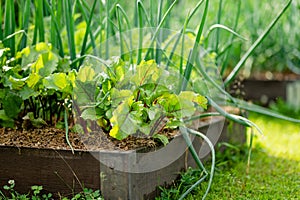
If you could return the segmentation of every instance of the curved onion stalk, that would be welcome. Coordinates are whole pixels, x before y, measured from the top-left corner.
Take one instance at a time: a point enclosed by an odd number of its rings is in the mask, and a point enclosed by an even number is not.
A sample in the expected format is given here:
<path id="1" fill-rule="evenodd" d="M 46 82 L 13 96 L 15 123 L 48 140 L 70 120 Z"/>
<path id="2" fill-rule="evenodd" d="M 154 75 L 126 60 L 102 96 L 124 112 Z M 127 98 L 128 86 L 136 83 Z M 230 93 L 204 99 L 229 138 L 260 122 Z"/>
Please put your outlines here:
<path id="1" fill-rule="evenodd" d="M 91 55 L 87 54 L 86 54 L 82 56 L 73 61 L 72 65 L 73 63 L 74 65 L 77 61 L 78 62 L 87 57 L 92 58 L 98 61 L 103 64 L 108 68 L 109 68 L 109 64 L 104 60 L 96 56 Z"/>
<path id="2" fill-rule="evenodd" d="M 285 116 L 271 111 L 270 110 L 257 105 L 251 104 L 242 100 L 237 99 L 233 97 L 229 94 L 217 83 L 205 72 L 205 70 L 201 64 L 199 59 L 196 59 L 197 67 L 196 69 L 199 70 L 200 74 L 204 77 L 206 81 L 210 82 L 216 89 L 227 97 L 226 104 L 229 105 L 242 109 L 249 111 L 250 111 L 277 118 L 292 122 L 299 123 L 300 123 L 300 120 L 288 117 Z M 218 106 L 217 104 L 214 105 Z"/>
<path id="3" fill-rule="evenodd" d="M 6 42 L 5 41 L 10 39 L 17 35 L 22 34 L 24 35 L 22 36 L 28 37 L 28 36 L 25 30 L 19 30 L 19 31 L 12 33 L 14 34 L 9 35 L 2 40 L 2 42 Z"/>
<path id="4" fill-rule="evenodd" d="M 206 97 L 208 101 L 208 102 L 212 107 L 216 109 L 216 111 L 220 113 L 223 116 L 228 119 L 238 123 L 246 127 L 253 127 L 257 128 L 257 130 L 261 133 L 262 133 L 261 131 L 254 123 L 247 119 L 243 117 L 231 114 L 222 109 L 221 107 L 210 98 L 208 97 Z"/>
<path id="5" fill-rule="evenodd" d="M 199 168 L 200 169 L 202 170 L 204 174 L 202 178 L 201 178 L 194 184 L 183 194 L 181 196 L 179 200 L 181 200 L 185 198 L 190 192 L 202 182 L 205 180 L 208 175 L 210 175 L 207 188 L 202 198 L 204 200 L 206 197 L 211 187 L 212 182 L 214 173 L 215 165 L 215 152 L 214 147 L 209 138 L 200 132 L 184 127 L 180 127 L 180 130 L 188 146 L 189 150 L 193 157 L 195 161 Z M 195 150 L 189 137 L 188 134 L 192 134 L 198 137 L 200 137 L 209 145 L 211 152 L 212 157 L 212 161 L 210 173 L 208 173 L 206 169 L 203 165 L 198 155 Z"/>
<path id="6" fill-rule="evenodd" d="M 246 102 L 242 100 L 236 99 L 234 97 L 236 104 L 234 104 L 230 102 L 228 102 L 228 105 L 235 105 L 237 104 L 239 108 L 249 111 L 250 111 L 265 115 L 280 119 L 296 123 L 300 123 L 300 119 L 297 119 L 289 117 L 283 115 L 270 110 L 257 105 Z"/>
<path id="7" fill-rule="evenodd" d="M 291 4 L 292 0 L 288 0 L 287 4 L 284 7 L 279 13 L 273 21 L 271 22 L 267 28 L 257 39 L 243 56 L 231 72 L 226 79 L 224 83 L 225 83 L 225 87 L 226 86 L 235 78 L 239 71 L 242 67 L 246 61 L 252 53 L 256 48 L 264 39 L 275 25 Z"/>
<path id="8" fill-rule="evenodd" d="M 243 40 L 247 41 L 247 39 L 236 32 L 228 27 L 221 24 L 215 24 L 211 26 L 210 26 L 207 34 L 205 38 L 207 39 L 207 37 L 208 39 L 213 30 L 217 29 L 217 31 L 220 29 L 222 29 L 228 32 L 229 32 L 234 35 Z"/>

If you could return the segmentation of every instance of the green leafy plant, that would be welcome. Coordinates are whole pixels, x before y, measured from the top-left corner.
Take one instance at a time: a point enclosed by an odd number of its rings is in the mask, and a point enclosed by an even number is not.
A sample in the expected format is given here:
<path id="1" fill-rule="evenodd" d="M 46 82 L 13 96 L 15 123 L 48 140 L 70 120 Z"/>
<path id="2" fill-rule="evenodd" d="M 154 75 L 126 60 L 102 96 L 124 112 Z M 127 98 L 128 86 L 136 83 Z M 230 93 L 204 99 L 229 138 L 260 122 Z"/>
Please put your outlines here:
<path id="1" fill-rule="evenodd" d="M 24 121 L 23 128 L 31 128 L 27 126 L 37 127 L 48 124 L 51 125 L 56 125 L 62 119 L 63 111 L 68 108 L 68 102 L 64 101 L 71 98 L 72 90 L 76 75 L 76 71 L 72 71 L 67 63 L 52 51 L 52 47 L 44 43 L 39 43 L 34 46 L 25 48 L 21 52 L 17 52 L 17 55 L 15 59 L 6 61 L 7 65 L 2 67 L 1 80 L 2 85 L 0 98 L 1 102 L 2 121 L 1 123 L 5 126 L 5 121 L 9 123 L 6 126 L 20 126 L 17 122 Z"/>
<path id="2" fill-rule="evenodd" d="M 178 76 L 175 72 L 171 73 L 158 66 L 153 60 L 142 62 L 133 69 L 134 74 L 129 70 L 129 66 L 120 59 L 117 59 L 104 69 L 101 74 L 97 76 L 96 69 L 93 69 L 88 63 L 81 67 L 77 77 L 75 91 L 75 101 L 79 106 L 82 118 L 86 120 L 97 120 L 98 125 L 105 130 L 113 137 L 120 140 L 132 135 L 141 133 L 147 136 L 153 136 L 162 139 L 163 135 L 158 134 L 165 128 L 177 128 L 183 124 L 183 119 L 188 118 L 194 115 L 197 109 L 200 111 L 207 108 L 207 100 L 199 94 L 192 91 L 183 91 L 178 94 L 174 92 L 174 88 L 178 88 Z M 95 85 L 95 91 L 87 90 L 91 85 Z M 165 137 L 162 141 L 168 141 Z"/>

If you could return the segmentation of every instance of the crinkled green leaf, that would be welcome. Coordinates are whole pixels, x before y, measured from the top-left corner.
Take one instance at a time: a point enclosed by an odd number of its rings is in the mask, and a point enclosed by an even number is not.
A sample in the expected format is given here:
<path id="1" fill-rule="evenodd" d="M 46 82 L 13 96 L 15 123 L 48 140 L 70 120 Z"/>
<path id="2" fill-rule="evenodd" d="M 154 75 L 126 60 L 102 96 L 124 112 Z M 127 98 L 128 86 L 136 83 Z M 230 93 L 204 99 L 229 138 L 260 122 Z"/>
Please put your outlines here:
<path id="1" fill-rule="evenodd" d="M 14 120 L 10 118 L 6 115 L 4 110 L 0 110 L 0 126 L 3 127 L 8 127 L 13 128 L 14 126 Z"/>
<path id="2" fill-rule="evenodd" d="M 77 76 L 77 79 L 81 81 L 82 82 L 92 81 L 93 80 L 95 76 L 95 72 L 93 68 L 90 66 L 84 66 L 80 68 Z"/>
<path id="3" fill-rule="evenodd" d="M 115 58 L 113 62 L 109 67 L 105 70 L 108 76 L 109 76 L 113 83 L 120 82 L 122 82 L 125 77 L 125 73 L 128 72 L 128 68 L 125 67 L 127 67 L 124 62 L 120 58 L 116 57 Z"/>
<path id="4" fill-rule="evenodd" d="M 6 95 L 8 91 L 8 88 L 0 88 L 0 100 L 5 98 Z"/>
<path id="5" fill-rule="evenodd" d="M 20 79 L 15 78 L 11 76 L 10 76 L 7 83 L 6 84 L 10 86 L 11 89 L 19 90 L 25 85 L 25 81 L 29 78 L 28 77 Z"/>
<path id="6" fill-rule="evenodd" d="M 193 101 L 190 100 L 182 96 L 179 96 L 179 98 L 180 110 L 176 112 L 176 116 L 179 118 L 183 118 L 192 116 L 195 113 L 196 109 L 195 105 L 194 105 Z"/>
<path id="7" fill-rule="evenodd" d="M 43 77 L 49 76 L 52 73 L 57 69 L 59 58 L 52 50 L 51 46 L 45 43 L 39 43 L 32 47 L 27 47 L 23 49 L 21 53 L 22 57 L 22 67 L 24 71 L 30 67 L 32 72 L 38 74 Z"/>
<path id="8" fill-rule="evenodd" d="M 149 60 L 151 61 L 143 61 L 136 67 L 136 71 L 134 75 L 131 78 L 131 80 L 135 85 L 140 86 L 149 83 L 157 83 L 159 79 L 161 76 L 163 70 L 158 67 L 154 60 Z"/>
<path id="9" fill-rule="evenodd" d="M 26 81 L 26 82 L 28 86 L 28 87 L 33 88 L 34 88 L 34 86 L 38 83 L 41 78 L 39 74 L 35 73 L 31 73 Z"/>
<path id="10" fill-rule="evenodd" d="M 117 90 L 116 88 L 112 88 L 111 91 L 111 103 L 112 107 L 116 107 L 122 102 L 126 99 L 131 97 L 132 99 L 132 91 L 128 90 Z"/>
<path id="11" fill-rule="evenodd" d="M 72 70 L 68 72 L 67 78 L 72 86 L 73 87 L 75 87 L 75 84 L 77 73 L 75 70 Z"/>
<path id="12" fill-rule="evenodd" d="M 96 87 L 94 83 L 89 82 L 85 82 L 85 83 L 78 80 L 75 81 L 75 86 L 73 90 L 73 98 L 76 102 L 77 105 L 83 106 L 95 103 L 95 95 Z"/>
<path id="13" fill-rule="evenodd" d="M 6 97 L 5 98 L 2 103 L 3 107 L 4 110 L 6 115 L 11 118 L 16 118 L 20 112 L 21 110 L 21 106 L 23 102 L 22 98 L 19 96 L 13 93 L 8 93 Z"/>
<path id="14" fill-rule="evenodd" d="M 167 114 L 169 114 L 173 115 L 181 109 L 179 100 L 177 95 L 175 94 L 165 94 L 158 98 L 158 102 L 164 109 Z"/>
<path id="15" fill-rule="evenodd" d="M 97 120 L 97 117 L 95 108 L 88 108 L 86 109 L 82 112 L 81 117 L 85 120 Z"/>
<path id="16" fill-rule="evenodd" d="M 112 118 L 110 120 L 112 127 L 110 134 L 113 137 L 119 140 L 121 140 L 127 137 L 128 137 L 128 135 L 136 133 L 138 129 L 140 122 L 135 119 L 135 115 L 134 117 L 130 112 L 132 101 L 133 100 L 129 99 L 128 100 L 119 105 L 114 111 L 113 114 Z"/>
<path id="17" fill-rule="evenodd" d="M 179 98 L 185 99 L 192 102 L 196 103 L 200 106 L 205 109 L 207 108 L 207 99 L 203 96 L 195 93 L 191 91 L 183 91 L 179 94 Z"/>
<path id="18" fill-rule="evenodd" d="M 31 88 L 27 87 L 29 86 L 24 86 L 19 92 L 20 97 L 24 100 L 29 99 L 31 97 L 35 97 L 39 95 L 40 93 Z"/>
<path id="19" fill-rule="evenodd" d="M 51 75 L 43 79 L 43 83 L 44 87 L 50 89 L 54 89 L 60 91 L 67 87 L 69 83 L 67 79 L 67 75 L 64 73 L 54 73 L 56 74 L 51 74 Z"/>
<path id="20" fill-rule="evenodd" d="M 58 56 L 52 52 L 50 51 L 41 55 L 42 58 L 43 66 L 44 67 L 40 68 L 39 74 L 43 77 L 49 76 L 52 73 L 57 69 L 58 61 Z"/>
<path id="21" fill-rule="evenodd" d="M 22 66 L 25 70 L 26 69 L 38 60 L 40 54 L 46 53 L 50 51 L 51 49 L 51 47 L 45 43 L 41 42 L 43 43 L 39 43 L 34 46 L 27 47 L 23 49 L 22 48 L 21 55 L 23 55 L 22 62 Z"/>
<path id="22" fill-rule="evenodd" d="M 159 134 L 155 134 L 154 136 L 153 134 L 153 138 L 155 138 L 159 140 L 163 143 L 164 146 L 166 146 L 169 142 L 168 138 L 164 135 Z"/>

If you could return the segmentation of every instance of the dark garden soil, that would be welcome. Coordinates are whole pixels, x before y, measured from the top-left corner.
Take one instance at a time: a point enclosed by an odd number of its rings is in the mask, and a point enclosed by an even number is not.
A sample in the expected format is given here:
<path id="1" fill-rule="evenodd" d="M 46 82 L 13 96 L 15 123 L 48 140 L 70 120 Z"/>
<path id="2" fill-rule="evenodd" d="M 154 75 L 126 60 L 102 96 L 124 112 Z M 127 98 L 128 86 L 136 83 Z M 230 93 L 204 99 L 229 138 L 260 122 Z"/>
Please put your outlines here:
<path id="1" fill-rule="evenodd" d="M 53 128 L 48 128 L 25 130 L 16 130 L 8 128 L 0 128 L 0 145 L 8 146 L 23 147 L 43 148 L 50 149 L 70 149 L 67 143 L 65 131 L 61 129 Z M 77 150 L 119 150 L 129 150 L 141 148 L 149 148 L 158 146 L 163 145 L 159 142 L 151 138 L 145 138 L 130 136 L 128 138 L 121 141 L 115 139 L 109 136 L 105 133 L 100 131 L 98 132 L 94 132 L 87 134 L 81 134 L 70 132 L 68 136 L 70 142 L 73 148 Z M 166 130 L 163 134 L 169 138 L 173 138 L 177 133 L 177 131 L 168 132 Z"/>

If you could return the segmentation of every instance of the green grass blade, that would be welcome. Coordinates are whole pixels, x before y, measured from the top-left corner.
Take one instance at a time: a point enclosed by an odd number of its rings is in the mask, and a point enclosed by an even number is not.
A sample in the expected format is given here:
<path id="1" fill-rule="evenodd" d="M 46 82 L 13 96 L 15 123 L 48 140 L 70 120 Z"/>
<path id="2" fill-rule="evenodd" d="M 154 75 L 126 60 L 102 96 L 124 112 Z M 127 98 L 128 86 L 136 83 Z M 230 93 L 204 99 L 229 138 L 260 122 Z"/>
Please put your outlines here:
<path id="1" fill-rule="evenodd" d="M 247 166 L 246 172 L 247 176 L 249 174 L 250 166 L 251 157 L 252 153 L 253 141 L 254 135 L 254 131 L 252 127 L 251 131 L 249 144 L 248 151 Z"/>
<path id="2" fill-rule="evenodd" d="M 228 57 L 231 51 L 232 44 L 234 43 L 234 35 L 231 35 L 231 38 L 229 44 L 228 49 L 226 49 L 226 53 L 223 60 L 220 72 L 221 74 L 221 76 L 223 76 L 228 63 Z M 240 16 L 241 6 L 241 0 L 238 0 L 237 7 L 237 11 L 235 19 L 235 23 L 233 29 L 233 30 L 237 30 L 237 28 Z M 219 55 L 220 54 L 216 55 L 219 56 Z"/>
<path id="3" fill-rule="evenodd" d="M 105 41 L 106 39 L 105 46 L 105 58 L 108 59 L 109 57 L 109 45 L 110 29 L 111 29 L 110 26 L 111 22 L 110 24 L 110 11 L 109 13 L 110 7 L 109 8 L 110 4 L 110 0 L 107 0 L 106 3 L 106 36 Z"/>
<path id="4" fill-rule="evenodd" d="M 143 22 L 142 9 L 142 5 L 140 0 L 137 1 L 137 6 L 138 22 L 139 33 L 138 46 L 137 59 L 137 63 L 135 64 L 139 64 L 141 62 L 142 58 L 143 39 Z"/>
<path id="5" fill-rule="evenodd" d="M 38 26 L 39 38 L 39 42 L 44 42 L 45 40 L 45 32 L 44 28 L 45 30 L 44 23 L 44 13 L 43 8 L 44 10 L 43 0 L 36 0 L 36 10 L 37 14 L 36 12 L 37 20 L 38 24 L 35 25 Z"/>
<path id="6" fill-rule="evenodd" d="M 172 60 L 174 53 L 176 50 L 179 43 L 181 37 L 187 33 L 187 29 L 186 29 L 189 22 L 201 5 L 204 1 L 205 0 L 201 0 L 203 1 L 198 2 L 194 9 L 189 13 L 185 20 L 185 22 L 182 29 L 181 29 L 179 34 L 173 47 L 169 57 L 169 60 L 166 65 L 166 68 L 167 70 L 170 64 L 171 59 Z M 184 51 L 184 44 L 185 40 L 186 39 L 182 38 L 181 49 L 180 68 L 179 66 L 180 70 L 179 69 L 180 74 L 183 74 L 183 61 L 184 55 L 183 57 Z M 166 49 L 168 45 L 166 45 L 165 49 Z"/>
<path id="7" fill-rule="evenodd" d="M 95 22 L 94 12 L 96 8 L 96 4 L 94 5 L 93 6 L 91 11 L 89 8 L 88 2 L 80 0 L 78 5 L 79 5 L 82 12 L 84 16 L 86 23 L 89 24 L 89 29 L 87 26 L 86 32 L 88 32 L 90 37 L 90 43 L 86 44 L 85 47 L 86 45 L 85 49 L 88 49 L 92 47 L 94 52 L 94 56 L 95 55 L 99 54 L 97 52 L 95 37 L 91 28 L 91 25 L 94 20 Z M 86 9 L 87 9 L 90 14 L 90 17 L 88 17 L 92 19 L 87 19 L 87 14 L 81 5 L 81 2 Z M 99 1 L 95 0 L 94 3 L 96 2 L 97 3 Z M 91 20 L 90 22 L 88 21 Z M 95 5 L 95 9 L 94 7 Z"/>
<path id="8" fill-rule="evenodd" d="M 131 27 L 130 23 L 129 18 L 125 11 L 120 4 L 118 4 L 116 5 L 118 14 L 121 19 L 121 13 L 124 18 L 126 22 L 128 30 L 129 30 L 128 35 L 129 33 L 129 39 L 130 47 L 129 45 L 130 59 L 130 64 L 133 64 L 133 43 L 132 38 Z M 121 35 L 120 36 L 121 38 Z M 121 42 L 121 39 L 120 40 Z"/>
<path id="9" fill-rule="evenodd" d="M 276 17 L 269 25 L 264 31 L 257 39 L 243 56 L 231 72 L 225 80 L 225 86 L 232 82 L 232 81 L 236 76 L 246 61 L 252 53 L 256 48 L 256 47 L 260 45 L 261 43 L 265 38 L 278 21 L 288 8 L 290 5 L 292 1 L 293 0 L 289 0 L 283 8 Z"/>
<path id="10" fill-rule="evenodd" d="M 25 0 L 24 6 L 24 10 L 23 15 L 22 25 L 21 29 L 24 30 L 27 34 L 29 25 L 30 19 L 30 5 L 31 1 L 29 0 Z M 24 48 L 26 47 L 27 43 L 27 36 L 25 35 L 23 35 L 21 39 L 20 44 L 18 50 L 20 51 Z"/>
<path id="11" fill-rule="evenodd" d="M 3 38 L 4 38 L 14 33 L 15 31 L 15 13 L 14 4 L 14 0 L 7 0 L 5 3 L 5 13 L 4 20 L 5 18 L 4 25 L 4 33 Z M 14 56 L 15 52 L 15 37 L 13 36 L 8 40 L 4 42 L 5 47 L 9 47 L 11 51 L 12 56 Z"/>
<path id="12" fill-rule="evenodd" d="M 38 42 L 44 42 L 45 40 L 44 22 L 44 18 L 43 9 L 44 9 L 43 4 L 43 0 L 36 0 L 34 1 L 35 9 L 35 19 L 34 28 L 33 43 L 31 44 L 35 45 Z"/>
<path id="13" fill-rule="evenodd" d="M 3 21 L 2 17 L 3 19 L 2 6 L 2 0 L 0 0 L 0 22 L 1 26 L 0 29 L 0 40 L 4 39 L 3 38 L 3 32 L 2 27 Z"/>
<path id="14" fill-rule="evenodd" d="M 222 7 L 222 2 L 224 1 L 220 0 L 219 1 L 219 6 L 217 20 L 217 24 L 221 24 Z M 217 55 L 218 53 L 219 45 L 220 35 L 220 31 L 221 30 L 217 29 L 216 34 L 216 42 L 215 51 Z"/>
<path id="15" fill-rule="evenodd" d="M 55 32 L 53 31 L 51 31 L 51 41 L 55 42 L 54 44 L 56 44 L 56 42 L 54 41 L 57 41 L 57 45 L 56 47 L 59 51 L 59 55 L 62 57 L 64 57 L 64 54 L 62 40 L 60 32 L 61 28 L 60 24 L 58 19 L 62 19 L 58 17 L 61 17 L 61 9 L 63 8 L 61 4 L 63 2 L 61 1 L 57 1 L 57 11 L 55 16 L 54 12 L 56 11 L 56 7 L 54 5 L 50 6 L 48 1 L 46 0 L 44 0 L 44 4 L 48 10 L 51 16 L 51 23 L 55 24 L 54 25 Z"/>
<path id="16" fill-rule="evenodd" d="M 174 7 L 178 0 L 174 0 L 173 2 L 163 16 L 161 20 L 157 26 L 155 32 L 153 34 L 149 47 L 145 57 L 146 58 L 148 57 L 150 53 L 153 46 L 154 42 L 156 38 L 160 32 L 160 30 L 165 21 L 167 17 L 170 13 L 171 11 Z M 160 43 L 159 45 L 161 45 Z"/>
<path id="17" fill-rule="evenodd" d="M 156 46 L 155 51 L 156 49 L 156 54 L 155 59 L 157 64 L 160 64 L 162 56 L 161 47 L 161 45 L 160 45 L 162 41 L 163 35 L 161 31 L 158 31 L 156 42 Z M 159 0 L 158 7 L 157 22 L 160 23 L 161 21 L 163 9 L 163 0 Z"/>
<path id="18" fill-rule="evenodd" d="M 92 9 L 91 8 L 89 19 L 87 21 L 86 29 L 84 37 L 82 44 L 81 51 L 80 55 L 82 56 L 85 55 L 86 51 L 86 50 L 88 35 L 92 35 L 90 36 L 93 37 L 93 35 L 91 31 L 91 24 L 93 17 L 94 12 L 96 7 L 97 0 L 95 0 L 93 4 Z M 78 4 L 84 14 L 84 10 L 79 0 L 78 3 Z M 93 41 L 92 44 L 94 45 L 92 45 L 94 50 L 96 50 L 95 42 L 92 40 Z M 79 66 L 83 63 L 81 62 L 80 61 Z"/>
<path id="19" fill-rule="evenodd" d="M 120 55 L 123 60 L 124 60 L 124 52 L 123 37 L 122 25 L 121 12 L 119 8 L 120 6 L 118 3 L 117 8 L 117 14 L 118 28 L 119 32 L 120 44 L 119 43 L 120 47 Z"/>
<path id="20" fill-rule="evenodd" d="M 201 21 L 196 37 L 193 48 L 191 51 L 191 55 L 189 57 L 186 68 L 185 73 L 184 75 L 185 79 L 184 81 L 188 82 L 190 78 L 190 76 L 194 63 L 196 59 L 199 47 L 200 42 L 204 27 L 208 11 L 209 1 L 210 0 L 206 0 L 205 5 L 204 11 L 203 14 Z M 186 86 L 185 83 L 182 88 L 184 90 Z"/>
<path id="21" fill-rule="evenodd" d="M 72 61 L 76 59 L 75 39 L 75 34 L 74 21 L 72 11 L 71 0 L 64 0 L 63 3 L 63 7 L 65 20 L 67 32 L 68 39 L 68 43 L 69 53 L 71 60 Z M 75 64 L 71 65 L 72 69 L 74 69 L 77 67 L 74 65 Z"/>

